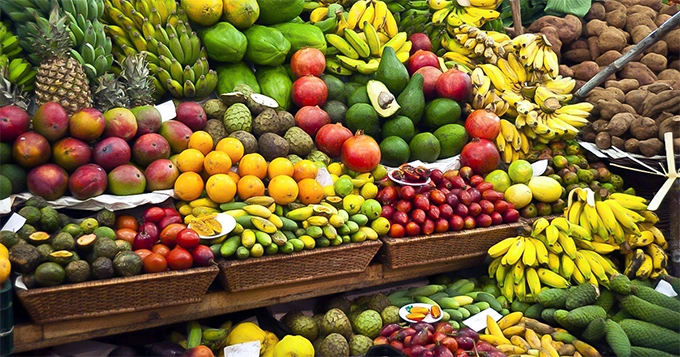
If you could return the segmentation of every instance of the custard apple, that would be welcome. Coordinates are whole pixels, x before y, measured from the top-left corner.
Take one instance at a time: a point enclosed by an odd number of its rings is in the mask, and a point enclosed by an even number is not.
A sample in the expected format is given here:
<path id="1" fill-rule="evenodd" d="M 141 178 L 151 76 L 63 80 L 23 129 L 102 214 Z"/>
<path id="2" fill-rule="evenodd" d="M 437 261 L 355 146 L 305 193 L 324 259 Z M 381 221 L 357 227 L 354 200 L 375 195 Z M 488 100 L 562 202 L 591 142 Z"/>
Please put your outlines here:
<path id="1" fill-rule="evenodd" d="M 288 142 L 290 146 L 290 152 L 294 154 L 298 155 L 302 157 L 309 155 L 315 147 L 312 137 L 308 134 L 302 129 L 296 126 L 294 126 L 287 130 L 284 137 Z"/>
<path id="2" fill-rule="evenodd" d="M 381 316 L 383 321 L 383 325 L 387 325 L 393 323 L 398 323 L 400 320 L 399 312 L 400 308 L 396 306 L 388 306 L 381 312 Z"/>
<path id="3" fill-rule="evenodd" d="M 354 335 L 349 341 L 350 356 L 364 356 L 373 345 L 373 340 L 367 336 L 361 335 Z"/>
<path id="4" fill-rule="evenodd" d="M 323 357 L 346 357 L 350 356 L 349 345 L 346 338 L 341 335 L 337 333 L 331 333 L 320 343 L 318 354 Z"/>
<path id="5" fill-rule="evenodd" d="M 266 133 L 272 133 L 279 134 L 281 125 L 279 118 L 275 110 L 271 109 L 266 109 L 262 112 L 253 119 L 252 129 L 252 133 L 258 137 Z"/>
<path id="6" fill-rule="evenodd" d="M 220 140 L 224 139 L 228 134 L 224 125 L 221 120 L 213 119 L 209 119 L 206 123 L 204 130 L 210 135 L 213 140 L 213 147 L 216 147 Z"/>
<path id="7" fill-rule="evenodd" d="M 258 142 L 259 153 L 268 161 L 270 161 L 278 157 L 284 157 L 288 155 L 289 149 L 289 143 L 285 139 L 278 135 L 274 133 L 265 133 L 259 137 Z"/>
<path id="8" fill-rule="evenodd" d="M 290 328 L 294 335 L 298 335 L 302 336 L 311 341 L 316 339 L 319 333 L 318 326 L 314 320 L 310 317 L 302 315 L 303 316 L 297 316 L 293 318 L 288 326 Z"/>
<path id="9" fill-rule="evenodd" d="M 246 105 L 241 103 L 236 103 L 231 106 L 225 111 L 224 118 L 224 123 L 226 130 L 230 133 L 240 130 L 250 132 L 252 125 L 252 117 L 250 111 Z"/>
<path id="10" fill-rule="evenodd" d="M 354 332 L 368 337 L 372 339 L 377 337 L 380 333 L 383 326 L 382 323 L 382 319 L 380 315 L 377 311 L 373 310 L 366 310 L 359 314 L 353 322 Z"/>
<path id="11" fill-rule="evenodd" d="M 307 159 L 314 162 L 320 162 L 327 166 L 331 164 L 332 160 L 325 154 L 319 150 L 313 149 L 310 153 L 306 158 Z"/>
<path id="12" fill-rule="evenodd" d="M 237 139 L 243 144 L 244 148 L 244 154 L 254 153 L 258 152 L 258 143 L 256 138 L 250 133 L 242 130 L 238 130 L 230 134 L 229 136 Z"/>
<path id="13" fill-rule="evenodd" d="M 334 333 L 338 333 L 343 336 L 347 339 L 352 336 L 352 327 L 350 321 L 346 315 L 339 309 L 335 308 L 328 311 L 324 316 L 324 320 L 322 321 L 323 333 L 327 335 Z"/>
<path id="14" fill-rule="evenodd" d="M 209 119 L 222 119 L 227 109 L 227 107 L 222 100 L 218 99 L 211 99 L 206 101 L 203 107 L 205 112 Z"/>

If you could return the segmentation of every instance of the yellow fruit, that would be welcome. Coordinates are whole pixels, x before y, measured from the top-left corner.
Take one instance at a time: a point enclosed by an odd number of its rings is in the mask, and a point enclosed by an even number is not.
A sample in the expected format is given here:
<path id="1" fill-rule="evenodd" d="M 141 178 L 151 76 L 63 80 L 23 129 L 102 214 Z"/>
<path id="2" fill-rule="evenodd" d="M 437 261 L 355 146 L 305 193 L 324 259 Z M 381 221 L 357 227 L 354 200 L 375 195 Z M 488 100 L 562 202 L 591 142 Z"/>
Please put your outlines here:
<path id="1" fill-rule="evenodd" d="M 0 244 L 0 258 L 9 258 L 9 253 L 7 248 L 2 244 Z"/>
<path id="2" fill-rule="evenodd" d="M 174 190 L 175 194 L 180 200 L 187 201 L 191 201 L 199 198 L 204 188 L 204 184 L 203 180 L 199 174 L 194 172 L 185 172 L 180 175 L 175 182 L 174 186 Z"/>
<path id="3" fill-rule="evenodd" d="M 297 184 L 293 178 L 289 176 L 280 175 L 274 178 L 269 182 L 268 187 L 268 195 L 273 198 L 277 204 L 282 205 L 286 205 L 294 201 L 298 198 L 299 189 Z"/>
<path id="4" fill-rule="evenodd" d="M 229 155 L 233 163 L 237 163 L 243 157 L 244 153 L 244 147 L 242 143 L 237 138 L 228 137 L 219 141 L 214 150 L 225 152 Z"/>
<path id="5" fill-rule="evenodd" d="M 226 174 L 230 176 L 235 183 L 238 183 L 240 180 L 240 175 L 236 172 L 231 170 Z"/>
<path id="6" fill-rule="evenodd" d="M 295 170 L 292 162 L 286 158 L 282 157 L 278 157 L 270 162 L 267 171 L 267 175 L 269 179 L 273 178 L 280 175 L 293 176 Z"/>
<path id="7" fill-rule="evenodd" d="M 377 196 L 378 191 L 378 187 L 373 183 L 370 182 L 363 185 L 360 191 L 360 193 L 363 197 L 367 199 L 374 198 Z"/>
<path id="8" fill-rule="evenodd" d="M 371 228 L 376 231 L 376 233 L 380 236 L 386 235 L 389 231 L 391 225 L 388 219 L 384 217 L 379 217 L 372 222 L 371 223 Z"/>
<path id="9" fill-rule="evenodd" d="M 255 196 L 263 196 L 265 193 L 265 187 L 262 181 L 257 177 L 253 175 L 247 175 L 240 178 L 238 182 L 238 193 L 239 197 L 243 200 Z"/>
<path id="10" fill-rule="evenodd" d="M 11 264 L 8 258 L 4 257 L 0 257 L 0 285 L 4 283 L 9 277 L 11 270 Z"/>
<path id="11" fill-rule="evenodd" d="M 223 0 L 223 14 L 222 19 L 234 25 L 236 28 L 244 30 L 252 26 L 259 16 L 260 10 L 259 6 L 256 0 Z"/>
<path id="12" fill-rule="evenodd" d="M 236 185 L 229 175 L 225 174 L 218 174 L 212 176 L 207 180 L 206 187 L 206 191 L 210 199 L 217 203 L 223 203 L 231 201 L 235 197 L 237 189 Z"/>
<path id="13" fill-rule="evenodd" d="M 202 152 L 196 149 L 186 149 L 180 153 L 177 159 L 177 166 L 180 172 L 193 172 L 200 173 L 203 169 L 203 163 L 205 158 Z"/>
<path id="14" fill-rule="evenodd" d="M 323 188 L 319 182 L 314 179 L 310 178 L 302 179 L 298 184 L 299 191 L 298 198 L 302 204 L 315 204 L 321 202 L 324 196 Z"/>
<path id="15" fill-rule="evenodd" d="M 327 166 L 327 168 L 328 172 L 332 175 L 340 176 L 344 173 L 343 170 L 343 166 L 342 164 L 337 162 L 334 162 Z"/>
<path id="16" fill-rule="evenodd" d="M 204 26 L 209 26 L 218 22 L 222 16 L 223 12 L 223 0 L 181 0 L 181 7 L 184 11 L 189 19 L 194 22 Z"/>
<path id="17" fill-rule="evenodd" d="M 307 160 L 301 160 L 294 165 L 294 172 L 293 177 L 296 181 L 300 181 L 307 178 L 312 178 L 312 179 L 316 178 L 317 172 L 318 172 L 318 168 L 314 162 Z"/>
<path id="18" fill-rule="evenodd" d="M 208 133 L 204 131 L 196 131 L 190 136 L 188 144 L 188 148 L 192 148 L 201 151 L 203 155 L 206 155 L 212 151 L 214 145 L 212 137 Z"/>
<path id="19" fill-rule="evenodd" d="M 250 322 L 243 322 L 235 326 L 234 326 L 228 335 L 224 345 L 229 346 L 247 342 L 258 341 L 264 343 L 266 336 L 265 332 L 259 326 L 254 323 Z"/>
<path id="20" fill-rule="evenodd" d="M 533 178 L 529 181 L 528 186 L 530 188 L 534 198 L 539 201 L 547 203 L 551 203 L 557 201 L 560 197 L 562 193 L 562 187 L 557 181 L 550 177 L 544 176 L 538 176 Z"/>
<path id="21" fill-rule="evenodd" d="M 240 161 L 238 167 L 238 172 L 240 176 L 250 175 L 254 175 L 261 179 L 265 179 L 267 172 L 267 164 L 265 159 L 260 154 L 256 153 L 251 153 L 244 156 Z"/>
<path id="22" fill-rule="evenodd" d="M 323 189 L 324 197 L 329 197 L 334 196 L 336 195 L 335 191 L 334 186 L 330 185 L 326 186 L 324 186 Z"/>
<path id="23" fill-rule="evenodd" d="M 530 203 L 533 197 L 531 189 L 527 185 L 523 184 L 516 184 L 509 187 L 505 192 L 505 200 L 513 204 L 516 209 L 520 209 L 524 207 Z"/>
<path id="24" fill-rule="evenodd" d="M 283 338 L 275 347 L 273 357 L 314 357 L 314 348 L 311 342 L 305 338 L 301 336 L 296 336 L 288 335 Z"/>
<path id="25" fill-rule="evenodd" d="M 508 170 L 508 174 L 513 183 L 526 183 L 530 181 L 533 175 L 533 168 L 529 162 L 525 160 L 516 160 L 510 164 Z"/>
<path id="26" fill-rule="evenodd" d="M 227 153 L 220 151 L 211 151 L 205 156 L 203 166 L 206 173 L 210 175 L 221 174 L 227 174 L 230 170 L 232 166 L 232 162 L 230 157 Z"/>

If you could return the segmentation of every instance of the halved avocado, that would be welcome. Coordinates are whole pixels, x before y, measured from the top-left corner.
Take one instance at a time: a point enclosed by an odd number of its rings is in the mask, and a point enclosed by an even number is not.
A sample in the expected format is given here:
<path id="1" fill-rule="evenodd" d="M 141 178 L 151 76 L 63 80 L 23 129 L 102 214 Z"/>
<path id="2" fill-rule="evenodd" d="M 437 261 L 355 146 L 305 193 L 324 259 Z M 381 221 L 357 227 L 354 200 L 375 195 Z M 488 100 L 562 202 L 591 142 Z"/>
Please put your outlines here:
<path id="1" fill-rule="evenodd" d="M 24 224 L 16 233 L 21 239 L 28 239 L 29 236 L 37 231 L 36 228 L 32 225 L 28 224 Z"/>
<path id="2" fill-rule="evenodd" d="M 87 251 L 91 250 L 93 246 L 95 241 L 97 240 L 97 236 L 94 234 L 88 234 L 82 236 L 77 239 L 76 243 L 79 249 L 84 250 L 82 251 Z"/>
<path id="3" fill-rule="evenodd" d="M 50 243 L 50 234 L 46 232 L 40 231 L 32 233 L 28 236 L 27 241 L 33 245 L 36 246 L 47 243 Z"/>
<path id="4" fill-rule="evenodd" d="M 379 116 L 386 118 L 391 116 L 397 113 L 401 107 L 397 102 L 396 98 L 382 82 L 375 80 L 369 80 L 366 86 L 369 99 L 374 109 L 375 109 Z"/>
<path id="5" fill-rule="evenodd" d="M 65 266 L 73 260 L 74 256 L 72 252 L 64 250 L 58 250 L 60 251 L 55 251 L 49 254 L 48 259 L 48 261 L 56 263 L 62 266 L 63 267 Z"/>

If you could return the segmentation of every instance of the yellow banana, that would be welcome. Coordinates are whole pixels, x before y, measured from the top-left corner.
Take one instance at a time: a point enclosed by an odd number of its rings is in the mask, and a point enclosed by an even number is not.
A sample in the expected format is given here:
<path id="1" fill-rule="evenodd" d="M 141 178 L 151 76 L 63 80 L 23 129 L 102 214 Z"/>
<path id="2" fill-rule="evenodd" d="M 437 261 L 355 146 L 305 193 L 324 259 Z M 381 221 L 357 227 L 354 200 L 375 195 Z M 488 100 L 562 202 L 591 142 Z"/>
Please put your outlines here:
<path id="1" fill-rule="evenodd" d="M 537 272 L 538 272 L 539 278 L 542 283 L 549 286 L 557 288 L 566 288 L 570 286 L 569 282 L 557 273 L 547 269 L 539 268 Z"/>
<path id="2" fill-rule="evenodd" d="M 361 16 L 358 21 L 357 25 L 363 24 L 364 21 L 367 21 L 371 23 L 373 22 L 375 13 L 375 7 L 373 3 L 374 2 L 370 2 Z"/>
<path id="3" fill-rule="evenodd" d="M 527 238 L 527 240 L 531 241 L 531 242 L 534 247 L 536 251 L 536 258 L 539 264 L 544 264 L 548 263 L 549 258 L 547 249 L 542 241 L 538 239 L 532 238 Z"/>
<path id="4" fill-rule="evenodd" d="M 609 197 L 609 199 L 613 200 L 619 203 L 623 207 L 631 210 L 638 211 L 642 211 L 647 209 L 647 200 L 642 197 L 637 196 L 623 193 L 612 193 Z"/>
<path id="5" fill-rule="evenodd" d="M 490 277 L 494 277 L 496 273 L 497 270 L 501 264 L 501 258 L 499 257 L 494 259 L 489 263 L 489 264 L 487 272 Z"/>
<path id="6" fill-rule="evenodd" d="M 513 267 L 513 271 L 514 283 L 517 284 L 524 279 L 524 271 L 525 267 L 523 263 L 519 260 Z"/>
<path id="7" fill-rule="evenodd" d="M 635 221 L 629 214 L 630 212 L 634 212 L 623 207 L 617 201 L 611 200 L 606 200 L 605 203 L 608 204 L 617 220 L 623 227 L 638 235 L 641 233 Z M 644 218 L 641 219 L 644 220 Z"/>
<path id="8" fill-rule="evenodd" d="M 383 1 L 374 1 L 375 12 L 374 17 L 371 23 L 376 31 L 381 31 L 385 24 L 389 10 L 386 3 Z"/>
<path id="9" fill-rule="evenodd" d="M 581 252 L 577 252 L 576 255 L 575 260 L 576 266 L 582 274 L 585 279 L 588 280 L 590 279 L 592 272 L 589 264 Z"/>
<path id="10" fill-rule="evenodd" d="M 371 53 L 371 49 L 369 47 L 368 43 L 363 39 L 352 29 L 348 28 L 349 29 L 345 29 L 345 40 L 353 47 L 356 52 L 361 58 L 365 58 L 369 57 Z"/>
<path id="11" fill-rule="evenodd" d="M 358 25 L 360 18 L 362 18 L 364 13 L 367 9 L 367 5 L 369 4 L 370 0 L 359 0 L 352 5 L 348 14 L 347 21 L 347 28 L 354 29 Z"/>
<path id="12" fill-rule="evenodd" d="M 497 66 L 490 64 L 480 64 L 479 67 L 481 67 L 485 74 L 490 77 L 491 81 L 495 88 L 502 90 L 504 90 L 508 85 L 509 80 L 507 78 L 503 73 Z"/>
<path id="13" fill-rule="evenodd" d="M 329 8 L 325 6 L 322 6 L 315 9 L 311 12 L 309 17 L 310 21 L 310 23 L 314 24 L 315 23 L 323 20 L 327 18 L 328 16 Z"/>
<path id="14" fill-rule="evenodd" d="M 384 28 L 387 34 L 390 38 L 396 36 L 399 31 L 398 25 L 391 11 L 388 11 L 386 15 L 385 21 Z"/>
<path id="15" fill-rule="evenodd" d="M 508 265 L 513 265 L 519 261 L 524 251 L 525 239 L 524 237 L 519 237 L 511 246 L 506 254 L 507 260 Z"/>
<path id="16" fill-rule="evenodd" d="M 428 3 L 428 7 L 433 10 L 438 10 L 451 7 L 453 5 L 453 1 L 447 0 L 428 0 L 427 3 Z"/>
<path id="17" fill-rule="evenodd" d="M 536 297 L 539 293 L 541 289 L 541 283 L 537 271 L 533 268 L 530 267 L 525 270 L 526 281 L 532 296 Z"/>
<path id="18" fill-rule="evenodd" d="M 652 258 L 648 255 L 645 254 L 642 263 L 636 272 L 635 275 L 639 278 L 643 280 L 648 279 L 652 271 L 653 266 L 653 262 Z"/>
<path id="19" fill-rule="evenodd" d="M 560 269 L 560 256 L 554 253 L 550 252 L 548 256 L 549 256 L 548 267 L 549 265 L 550 270 L 556 273 L 559 273 Z"/>
<path id="20" fill-rule="evenodd" d="M 354 48 L 347 40 L 340 36 L 335 34 L 326 34 L 326 39 L 329 44 L 336 48 L 344 55 L 350 58 L 355 59 L 359 59 L 359 54 Z"/>
<path id="21" fill-rule="evenodd" d="M 533 243 L 533 239 L 525 238 L 524 252 L 522 256 L 522 262 L 525 266 L 530 267 L 537 266 L 538 264 L 537 255 L 537 251 L 536 247 Z"/>
<path id="22" fill-rule="evenodd" d="M 526 281 L 524 275 L 521 280 L 518 282 L 514 283 L 513 290 L 514 288 L 514 293 L 519 301 L 520 301 L 524 302 L 526 297 Z"/>
<path id="23" fill-rule="evenodd" d="M 510 248 L 515 244 L 520 237 L 511 237 L 502 240 L 494 245 L 488 249 L 488 253 L 492 258 L 496 258 L 501 256 L 507 253 Z"/>
<path id="24" fill-rule="evenodd" d="M 560 273 L 565 279 L 569 280 L 573 274 L 576 267 L 576 266 L 574 262 L 570 257 L 566 255 L 562 255 L 561 258 Z"/>
<path id="25" fill-rule="evenodd" d="M 368 22 L 364 22 L 363 27 L 363 31 L 366 38 L 366 41 L 370 50 L 370 55 L 376 57 L 380 56 L 380 50 L 381 44 L 379 36 L 376 28 Z"/>
<path id="26" fill-rule="evenodd" d="M 502 330 L 494 319 L 494 318 L 489 315 L 488 314 L 486 319 L 487 327 L 487 328 L 490 334 L 497 337 L 503 341 L 507 341 L 508 345 L 510 342 L 503 334 Z"/>
<path id="27" fill-rule="evenodd" d="M 616 226 L 618 223 L 611 209 L 607 204 L 602 201 L 596 201 L 595 205 L 597 213 L 601 218 L 608 232 L 612 235 L 616 230 Z"/>
<path id="28" fill-rule="evenodd" d="M 652 259 L 654 271 L 655 270 L 665 269 L 667 265 L 667 261 L 668 257 L 664 250 L 656 244 L 650 244 L 647 248 L 647 253 Z"/>
<path id="29" fill-rule="evenodd" d="M 546 232 L 546 236 L 549 247 L 550 246 L 554 245 L 558 240 L 560 231 L 559 232 L 558 228 L 552 225 L 550 225 L 545 229 Z"/>

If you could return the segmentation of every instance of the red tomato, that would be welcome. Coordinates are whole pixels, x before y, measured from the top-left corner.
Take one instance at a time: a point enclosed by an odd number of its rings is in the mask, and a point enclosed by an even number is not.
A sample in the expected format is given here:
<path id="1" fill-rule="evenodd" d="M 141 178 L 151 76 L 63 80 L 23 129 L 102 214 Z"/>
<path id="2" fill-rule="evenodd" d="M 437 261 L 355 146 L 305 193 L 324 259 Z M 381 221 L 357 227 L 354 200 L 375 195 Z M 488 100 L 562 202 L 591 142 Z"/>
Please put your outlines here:
<path id="1" fill-rule="evenodd" d="M 183 248 L 191 250 L 192 249 L 199 245 L 200 241 L 199 235 L 193 229 L 187 228 L 177 233 L 176 240 L 177 245 Z"/>
<path id="2" fill-rule="evenodd" d="M 193 258 L 190 252 L 183 248 L 179 246 L 169 252 L 167 257 L 168 265 L 171 270 L 183 270 L 191 268 L 193 265 Z"/>

